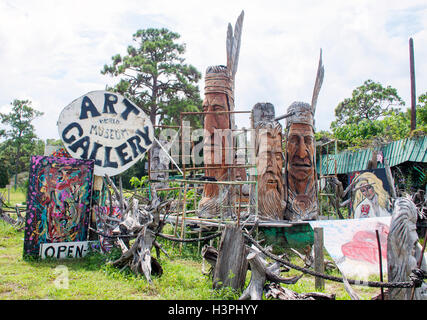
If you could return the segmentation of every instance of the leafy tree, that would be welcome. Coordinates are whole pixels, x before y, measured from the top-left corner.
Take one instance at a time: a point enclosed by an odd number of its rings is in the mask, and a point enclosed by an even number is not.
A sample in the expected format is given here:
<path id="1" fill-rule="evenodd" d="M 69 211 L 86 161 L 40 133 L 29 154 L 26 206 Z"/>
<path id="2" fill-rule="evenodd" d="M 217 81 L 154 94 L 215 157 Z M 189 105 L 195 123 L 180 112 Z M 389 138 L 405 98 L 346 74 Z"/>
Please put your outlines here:
<path id="1" fill-rule="evenodd" d="M 55 146 L 59 146 L 64 147 L 63 141 L 60 139 L 46 139 L 46 145 Z"/>
<path id="2" fill-rule="evenodd" d="M 185 64 L 182 56 L 185 52 L 185 45 L 175 42 L 181 36 L 164 28 L 160 29 L 149 28 L 144 30 L 138 30 L 133 36 L 133 40 L 138 44 L 134 46 L 128 46 L 127 55 L 123 57 L 119 54 L 112 56 L 112 65 L 105 65 L 101 73 L 121 78 L 114 88 L 107 89 L 118 92 L 130 99 L 144 111 L 149 116 L 152 123 L 156 124 L 157 116 L 159 124 L 179 124 L 179 116 L 181 111 L 201 111 L 201 100 L 197 83 L 201 78 L 201 74 L 194 66 Z"/>
<path id="3" fill-rule="evenodd" d="M 19 100 L 15 99 L 11 104 L 13 108 L 9 114 L 0 113 L 0 121 L 7 126 L 7 129 L 3 129 L 3 135 L 6 139 L 0 146 L 0 157 L 5 162 L 9 163 L 9 169 L 14 171 L 16 173 L 27 170 L 29 166 L 29 156 L 40 150 L 39 150 L 44 143 L 38 139 L 34 131 L 34 127 L 31 122 L 38 117 L 43 115 L 43 113 L 36 110 L 31 106 L 31 101 L 27 100 Z"/>
<path id="4" fill-rule="evenodd" d="M 387 113 L 382 119 L 370 120 L 364 119 L 356 123 L 352 123 L 343 125 L 333 128 L 333 138 L 346 142 L 350 149 L 364 148 L 406 138 L 410 136 L 427 134 L 427 93 L 420 96 L 416 111 L 417 115 L 417 127 L 415 131 L 410 132 L 411 114 L 410 107 L 404 111 Z"/>
<path id="5" fill-rule="evenodd" d="M 413 131 L 415 131 L 422 134 L 427 134 L 427 92 L 425 92 L 418 97 L 418 101 L 419 103 L 416 108 L 416 130 Z M 407 112 L 408 114 L 408 119 L 410 119 L 410 110 L 409 108 Z"/>
<path id="6" fill-rule="evenodd" d="M 7 164 L 5 160 L 0 158 L 0 188 L 4 188 L 5 186 L 9 184 L 9 174 L 7 168 Z"/>
<path id="7" fill-rule="evenodd" d="M 331 127 L 333 130 L 345 125 L 357 124 L 363 120 L 372 121 L 379 119 L 391 112 L 399 113 L 399 109 L 395 106 L 403 106 L 405 103 L 399 96 L 396 89 L 395 89 L 388 85 L 385 89 L 380 83 L 373 82 L 372 80 L 366 80 L 363 85 L 353 90 L 351 98 L 347 98 L 343 101 L 339 103 L 335 110 L 336 120 L 332 122 Z"/>

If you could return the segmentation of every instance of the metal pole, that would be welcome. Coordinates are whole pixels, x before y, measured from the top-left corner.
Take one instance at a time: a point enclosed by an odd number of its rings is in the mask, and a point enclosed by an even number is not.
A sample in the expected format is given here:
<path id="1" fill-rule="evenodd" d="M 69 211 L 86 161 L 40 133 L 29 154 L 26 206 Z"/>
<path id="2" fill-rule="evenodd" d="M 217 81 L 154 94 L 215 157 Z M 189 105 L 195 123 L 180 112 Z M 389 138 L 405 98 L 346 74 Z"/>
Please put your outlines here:
<path id="1" fill-rule="evenodd" d="M 416 96 L 415 79 L 415 75 L 414 54 L 414 49 L 413 40 L 411 37 L 409 40 L 410 67 L 411 91 L 411 131 L 415 130 L 416 128 Z"/>

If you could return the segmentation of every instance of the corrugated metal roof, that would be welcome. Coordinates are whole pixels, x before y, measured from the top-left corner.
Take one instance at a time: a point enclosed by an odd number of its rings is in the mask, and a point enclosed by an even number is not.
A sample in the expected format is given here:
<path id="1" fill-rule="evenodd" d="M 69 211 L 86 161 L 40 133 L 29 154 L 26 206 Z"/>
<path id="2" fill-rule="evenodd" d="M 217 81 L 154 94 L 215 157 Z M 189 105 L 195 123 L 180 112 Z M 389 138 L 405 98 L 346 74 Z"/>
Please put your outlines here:
<path id="1" fill-rule="evenodd" d="M 427 163 L 427 136 L 416 137 L 395 141 L 374 149 L 382 152 L 384 157 L 388 162 L 388 164 L 392 167 L 407 161 Z M 355 151 L 348 151 L 342 152 L 336 155 L 322 155 L 321 162 L 317 160 L 317 172 L 320 172 L 320 167 L 321 167 L 323 175 L 330 175 L 335 173 L 335 159 L 337 163 L 337 174 L 343 174 L 366 169 L 369 161 L 372 157 L 373 149 L 362 149 Z M 378 168 L 383 168 L 384 164 L 378 163 Z"/>

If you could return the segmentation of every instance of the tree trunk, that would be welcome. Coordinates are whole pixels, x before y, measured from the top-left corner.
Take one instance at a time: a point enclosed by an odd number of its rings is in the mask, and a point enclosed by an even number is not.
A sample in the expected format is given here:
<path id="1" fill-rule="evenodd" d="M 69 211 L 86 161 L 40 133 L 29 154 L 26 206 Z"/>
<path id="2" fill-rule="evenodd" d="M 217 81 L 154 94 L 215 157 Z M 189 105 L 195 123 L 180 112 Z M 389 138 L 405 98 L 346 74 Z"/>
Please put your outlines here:
<path id="1" fill-rule="evenodd" d="M 226 226 L 221 239 L 217 262 L 215 266 L 213 281 L 213 285 L 214 289 L 227 286 L 237 290 L 241 289 L 244 287 L 248 266 L 248 262 L 246 259 L 247 252 L 242 231 L 238 226 Z"/>

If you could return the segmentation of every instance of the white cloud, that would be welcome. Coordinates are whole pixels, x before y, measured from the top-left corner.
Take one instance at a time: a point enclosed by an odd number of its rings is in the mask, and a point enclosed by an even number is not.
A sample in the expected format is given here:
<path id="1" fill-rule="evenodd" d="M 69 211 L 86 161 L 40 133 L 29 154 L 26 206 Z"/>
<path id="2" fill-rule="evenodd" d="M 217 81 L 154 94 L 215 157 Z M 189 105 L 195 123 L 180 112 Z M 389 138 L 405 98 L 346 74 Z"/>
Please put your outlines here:
<path id="1" fill-rule="evenodd" d="M 284 114 L 287 107 L 295 100 L 310 101 L 321 47 L 325 69 L 325 81 L 319 97 L 316 115 L 317 130 L 327 129 L 334 118 L 334 109 L 339 102 L 350 95 L 353 89 L 369 79 L 393 86 L 409 106 L 410 94 L 408 40 L 413 37 L 415 44 L 415 57 L 418 95 L 427 91 L 427 70 L 426 25 L 427 7 L 423 1 L 413 1 L 409 4 L 401 1 L 301 1 L 295 2 L 273 1 L 218 1 L 214 2 L 161 0 L 153 1 L 80 1 L 0 1 L 0 67 L 3 72 L 0 82 L 0 107 L 2 111 L 14 99 L 29 98 L 45 115 L 34 122 L 38 135 L 42 138 L 58 138 L 56 122 L 61 111 L 69 103 L 89 91 L 104 89 L 106 84 L 114 84 L 114 79 L 100 74 L 103 65 L 110 63 L 112 55 L 119 53 L 124 54 L 128 45 L 132 44 L 132 35 L 136 30 L 151 27 L 166 27 L 181 34 L 181 42 L 187 43 L 186 62 L 192 64 L 203 73 L 208 65 L 226 64 L 225 43 L 227 24 L 234 24 L 242 8 L 245 12 L 239 64 L 236 76 L 236 105 L 238 110 L 249 110 L 258 102 L 270 102 L 275 105 L 277 115 Z M 250 123 L 242 117 L 237 117 L 243 127 Z M 199 85 L 203 94 L 203 80 Z"/>

